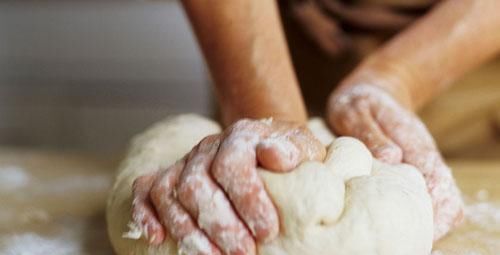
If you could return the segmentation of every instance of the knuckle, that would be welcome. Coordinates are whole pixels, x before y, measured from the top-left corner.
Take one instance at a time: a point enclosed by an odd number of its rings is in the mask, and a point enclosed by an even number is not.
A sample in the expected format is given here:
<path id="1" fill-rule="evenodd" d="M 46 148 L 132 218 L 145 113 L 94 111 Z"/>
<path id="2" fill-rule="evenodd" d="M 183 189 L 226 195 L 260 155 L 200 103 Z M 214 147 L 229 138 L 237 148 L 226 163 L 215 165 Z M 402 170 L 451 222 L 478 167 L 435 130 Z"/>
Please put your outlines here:
<path id="1" fill-rule="evenodd" d="M 199 146 L 202 147 L 209 145 L 209 144 L 213 143 L 214 140 L 214 136 L 216 135 L 211 135 L 213 136 L 208 136 L 204 138 L 200 141 Z"/>
<path id="2" fill-rule="evenodd" d="M 199 143 L 200 145 L 204 145 L 211 142 L 211 138 L 214 136 L 212 135 L 208 136 L 207 136 L 202 139 Z"/>
<path id="3" fill-rule="evenodd" d="M 190 152 L 186 155 L 186 161 L 190 161 L 198 152 L 200 147 L 200 143 L 197 144 L 197 145 L 192 148 Z"/>
<path id="4" fill-rule="evenodd" d="M 143 186 L 146 181 L 148 177 L 149 176 L 144 175 L 142 176 L 140 176 L 133 181 L 132 187 L 134 192 L 135 192 L 142 186 Z"/>
<path id="5" fill-rule="evenodd" d="M 235 164 L 237 164 L 239 168 L 243 170 L 245 167 L 243 163 L 239 163 L 235 162 L 234 158 L 222 156 L 223 157 L 218 157 L 214 162 L 212 168 L 210 169 L 213 175 L 216 179 L 222 178 L 222 177 L 232 173 L 231 176 L 232 178 L 238 176 L 232 176 L 238 173 L 238 171 L 232 171 L 236 168 Z"/>
<path id="6" fill-rule="evenodd" d="M 155 183 L 151 189 L 150 192 L 150 199 L 154 202 L 156 203 L 161 201 L 162 197 L 166 195 L 167 193 L 167 189 L 164 184 L 163 185 L 161 181 L 160 183 Z"/>
<path id="7" fill-rule="evenodd" d="M 144 175 L 135 179 L 132 184 L 132 194 L 136 197 L 142 196 L 141 194 L 145 193 L 150 188 L 151 184 L 150 179 L 151 181 L 152 176 L 150 175 Z"/>
<path id="8" fill-rule="evenodd" d="M 215 158 L 213 162 L 211 170 L 212 170 L 212 173 L 219 173 L 225 168 L 229 165 L 229 161 L 225 155 L 217 155 L 219 156 Z"/>
<path id="9" fill-rule="evenodd" d="M 135 179 L 132 185 L 132 192 L 135 196 L 137 194 L 140 186 L 141 186 L 141 182 L 140 182 L 139 178 L 142 178 L 140 177 L 136 179 Z"/>
<path id="10" fill-rule="evenodd" d="M 141 201 L 140 201 L 136 198 L 134 198 L 132 202 L 132 214 L 135 219 L 135 217 L 134 216 L 138 214 L 141 210 L 142 209 L 142 205 Z"/>
<path id="11" fill-rule="evenodd" d="M 218 147 L 220 142 L 218 133 L 215 135 L 211 135 L 206 137 L 201 140 L 197 147 L 198 149 L 198 151 L 205 151 L 209 150 L 214 147 Z"/>
<path id="12" fill-rule="evenodd" d="M 260 240 L 264 241 L 262 242 L 267 242 L 271 240 L 276 237 L 279 233 L 279 227 L 277 222 L 275 223 L 269 223 L 268 226 L 264 226 L 262 230 L 261 231 L 260 236 L 258 236 Z"/>
<path id="13" fill-rule="evenodd" d="M 189 182 L 188 182 L 183 181 L 179 183 L 176 188 L 176 193 L 178 197 L 182 200 L 184 200 L 187 198 L 191 197 L 191 193 L 192 195 L 195 188 L 194 185 Z"/>

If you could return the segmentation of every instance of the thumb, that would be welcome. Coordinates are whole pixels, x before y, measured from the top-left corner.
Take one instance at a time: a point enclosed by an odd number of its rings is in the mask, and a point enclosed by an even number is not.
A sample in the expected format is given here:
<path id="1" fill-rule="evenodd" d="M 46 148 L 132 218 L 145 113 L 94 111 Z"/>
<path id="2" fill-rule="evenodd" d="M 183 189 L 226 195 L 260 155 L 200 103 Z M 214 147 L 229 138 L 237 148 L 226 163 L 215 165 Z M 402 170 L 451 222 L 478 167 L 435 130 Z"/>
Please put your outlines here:
<path id="1" fill-rule="evenodd" d="M 256 148 L 256 154 L 259 164 L 263 167 L 267 169 L 279 172 L 284 172 L 289 171 L 296 167 L 301 163 L 308 160 L 322 161 L 326 154 L 326 149 L 305 127 L 303 130 L 287 135 L 269 137 L 261 141 Z"/>

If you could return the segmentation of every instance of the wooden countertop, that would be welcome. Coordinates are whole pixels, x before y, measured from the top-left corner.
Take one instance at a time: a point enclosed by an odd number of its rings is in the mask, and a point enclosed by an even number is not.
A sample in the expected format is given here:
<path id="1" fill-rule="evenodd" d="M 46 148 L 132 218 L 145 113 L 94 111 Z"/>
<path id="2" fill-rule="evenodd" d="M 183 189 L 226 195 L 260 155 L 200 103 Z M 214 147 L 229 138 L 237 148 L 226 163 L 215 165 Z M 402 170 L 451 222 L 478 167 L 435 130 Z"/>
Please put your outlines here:
<path id="1" fill-rule="evenodd" d="M 111 186 L 116 160 L 105 160 L 79 154 L 55 152 L 5 149 L 0 149 L 0 254 L 55 254 L 113 254 L 109 244 L 105 227 L 104 211 L 107 192 Z M 450 161 L 467 203 L 466 214 L 467 222 L 436 245 L 434 255 L 447 255 L 472 254 L 493 255 L 500 254 L 500 159 L 475 161 L 469 160 L 458 160 Z"/>
<path id="2" fill-rule="evenodd" d="M 433 255 L 449 254 L 458 255 L 470 255 L 474 254 L 489 255 L 496 255 L 500 254 L 500 159 L 496 160 L 450 160 L 449 162 L 454 171 L 454 175 L 461 190 L 466 204 L 465 212 L 466 218 L 465 223 L 442 240 L 435 245 Z"/>

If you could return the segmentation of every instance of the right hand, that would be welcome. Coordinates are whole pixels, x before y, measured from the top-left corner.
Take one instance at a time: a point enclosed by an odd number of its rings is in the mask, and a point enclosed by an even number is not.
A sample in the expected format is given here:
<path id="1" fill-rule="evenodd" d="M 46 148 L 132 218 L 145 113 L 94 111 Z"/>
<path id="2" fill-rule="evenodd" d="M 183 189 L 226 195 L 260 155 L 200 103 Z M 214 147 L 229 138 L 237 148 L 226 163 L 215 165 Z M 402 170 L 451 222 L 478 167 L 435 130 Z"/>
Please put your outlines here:
<path id="1" fill-rule="evenodd" d="M 302 162 L 308 160 L 323 160 L 327 151 L 306 127 L 290 122 L 260 120 L 239 120 L 222 133 L 206 137 L 181 160 L 168 168 L 151 174 L 138 177 L 133 184 L 133 197 L 132 216 L 134 221 L 143 231 L 150 244 L 159 245 L 165 240 L 167 233 L 178 245 L 178 249 L 186 254 L 256 254 L 255 240 L 261 242 L 268 241 L 276 237 L 279 231 L 279 221 L 277 212 L 257 172 L 257 164 L 272 171 L 289 171 Z"/>
<path id="2" fill-rule="evenodd" d="M 336 91 L 330 96 L 328 121 L 337 134 L 356 137 L 365 143 L 375 158 L 390 164 L 406 163 L 414 166 L 419 169 L 425 179 L 429 193 L 432 199 L 434 212 L 434 240 L 438 240 L 463 221 L 463 202 L 458 188 L 453 178 L 451 169 L 447 166 L 440 153 L 431 134 L 416 114 L 403 107 L 402 103 L 382 88 L 374 85 L 362 84 L 355 84 Z"/>

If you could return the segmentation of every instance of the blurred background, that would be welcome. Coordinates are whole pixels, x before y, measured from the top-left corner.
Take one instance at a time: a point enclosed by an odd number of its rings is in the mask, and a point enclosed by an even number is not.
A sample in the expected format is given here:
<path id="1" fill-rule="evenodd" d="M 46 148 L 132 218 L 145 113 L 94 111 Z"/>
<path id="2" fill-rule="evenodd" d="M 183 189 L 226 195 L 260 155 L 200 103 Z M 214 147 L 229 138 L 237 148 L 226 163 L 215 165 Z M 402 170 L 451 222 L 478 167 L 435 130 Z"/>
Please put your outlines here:
<path id="1" fill-rule="evenodd" d="M 102 152 L 109 152 L 123 147 L 131 135 L 142 130 L 148 125 L 172 113 L 195 112 L 211 116 L 214 110 L 204 64 L 180 5 L 174 1 L 149 2 L 139 1 L 1 1 L 0 6 L 0 144 L 5 145 L 47 147 L 62 149 L 75 149 Z"/>
<path id="2" fill-rule="evenodd" d="M 80 150 L 102 153 L 108 153 L 123 149 L 130 136 L 170 114 L 184 112 L 195 112 L 214 117 L 215 108 L 206 68 L 179 3 L 175 1 L 1 1 L 0 6 L 0 144 L 5 145 Z M 466 77 L 456 86 L 423 110 L 421 114 L 447 156 L 468 156 L 479 157 L 499 155 L 500 89 L 500 64 L 495 61 Z"/>

